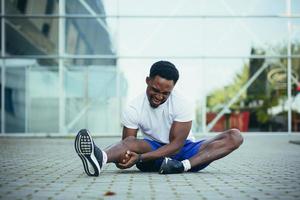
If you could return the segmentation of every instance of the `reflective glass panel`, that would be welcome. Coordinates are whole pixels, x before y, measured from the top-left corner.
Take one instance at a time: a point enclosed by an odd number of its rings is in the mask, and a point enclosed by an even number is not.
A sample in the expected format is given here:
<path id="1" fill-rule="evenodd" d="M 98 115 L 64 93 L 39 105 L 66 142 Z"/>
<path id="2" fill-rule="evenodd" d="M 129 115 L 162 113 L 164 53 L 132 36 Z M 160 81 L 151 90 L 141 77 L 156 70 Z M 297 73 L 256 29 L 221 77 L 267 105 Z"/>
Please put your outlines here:
<path id="1" fill-rule="evenodd" d="M 7 18 L 5 26 L 6 39 L 6 55 L 50 55 L 57 54 L 58 50 L 58 20 L 51 18 L 42 18 L 38 19 L 34 18 Z"/>
<path id="2" fill-rule="evenodd" d="M 9 61 L 7 61 L 6 64 L 7 67 L 5 73 L 5 133 L 21 133 L 25 132 L 25 119 L 26 101 L 25 94 L 26 90 L 25 79 L 25 68 L 21 67 L 15 67 L 11 66 Z"/>
<path id="3" fill-rule="evenodd" d="M 28 131 L 27 122 L 27 117 L 29 106 L 27 97 L 29 89 L 29 81 L 27 75 L 29 67 L 35 65 L 35 60 L 27 60 L 13 59 L 11 60 L 6 60 L 5 63 L 5 133 L 23 133 Z"/>
<path id="4" fill-rule="evenodd" d="M 58 12 L 58 7 L 59 1 L 57 0 L 8 0 L 4 0 L 5 2 L 5 13 L 7 14 L 22 15 L 43 14 L 47 15 L 52 14 L 57 14 Z"/>
<path id="5" fill-rule="evenodd" d="M 122 103 L 122 99 L 127 95 L 127 88 L 126 81 L 123 74 L 120 72 L 118 73 L 115 65 L 102 65 L 98 64 L 84 65 L 71 63 L 70 61 L 66 60 L 65 79 L 66 107 L 65 106 L 66 121 L 66 127 L 69 132 L 76 132 L 83 127 L 88 128 L 91 132 L 112 135 L 120 134 L 120 115 Z M 101 62 L 102 61 L 92 60 L 91 63 Z M 78 62 L 87 62 L 83 60 Z"/>
<path id="6" fill-rule="evenodd" d="M 6 67 L 5 80 L 5 133 L 22 133 L 26 132 L 35 133 L 53 133 L 58 132 L 58 96 L 59 98 L 58 91 L 59 91 L 58 84 L 58 74 L 57 67 L 53 66 L 58 62 L 53 59 L 51 64 L 50 60 L 22 59 L 10 59 L 5 62 Z"/>
<path id="7" fill-rule="evenodd" d="M 55 133 L 59 132 L 59 86 L 58 67 L 54 65 L 50 65 L 45 64 L 41 65 L 38 63 L 29 68 L 28 76 L 29 82 L 28 86 L 29 90 L 27 94 L 29 103 L 28 107 L 28 132 L 35 133 Z M 52 63 L 56 62 L 54 59 Z"/>
<path id="8" fill-rule="evenodd" d="M 69 54 L 73 54 L 94 55 L 96 54 L 113 56 L 116 52 L 111 36 L 109 28 L 107 26 L 106 22 L 101 19 L 84 19 L 72 18 L 66 20 L 66 52 Z"/>
<path id="9" fill-rule="evenodd" d="M 72 14 L 72 15 L 76 14 L 95 15 L 105 15 L 105 9 L 102 1 L 86 0 L 66 0 L 66 14 Z"/>

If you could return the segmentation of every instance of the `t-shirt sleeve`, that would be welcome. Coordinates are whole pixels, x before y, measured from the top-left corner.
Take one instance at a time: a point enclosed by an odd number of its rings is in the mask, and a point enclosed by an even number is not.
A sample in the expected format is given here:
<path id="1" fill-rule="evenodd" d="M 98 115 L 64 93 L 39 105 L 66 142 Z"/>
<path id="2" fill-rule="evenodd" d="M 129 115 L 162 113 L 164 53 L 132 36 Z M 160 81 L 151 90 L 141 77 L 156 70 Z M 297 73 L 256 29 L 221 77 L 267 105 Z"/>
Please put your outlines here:
<path id="1" fill-rule="evenodd" d="M 122 114 L 121 122 L 123 126 L 124 126 L 131 129 L 138 129 L 138 113 L 136 109 L 132 106 L 131 107 L 130 105 L 126 107 Z"/>
<path id="2" fill-rule="evenodd" d="M 175 105 L 174 111 L 175 109 L 174 116 L 174 121 L 182 122 L 186 122 L 194 120 L 194 113 L 193 104 L 191 102 L 181 99 L 179 99 Z"/>

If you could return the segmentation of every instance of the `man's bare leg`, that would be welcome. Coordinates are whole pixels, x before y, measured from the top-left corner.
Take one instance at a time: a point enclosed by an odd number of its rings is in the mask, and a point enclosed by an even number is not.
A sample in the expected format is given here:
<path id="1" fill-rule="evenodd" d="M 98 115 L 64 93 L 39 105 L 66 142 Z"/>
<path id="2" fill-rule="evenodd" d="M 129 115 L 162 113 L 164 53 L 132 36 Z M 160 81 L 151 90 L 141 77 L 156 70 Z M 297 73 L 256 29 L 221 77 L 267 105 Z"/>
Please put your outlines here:
<path id="1" fill-rule="evenodd" d="M 74 146 L 76 152 L 80 158 L 83 164 L 84 169 L 87 175 L 92 176 L 97 176 L 99 175 L 104 164 L 111 162 L 116 163 L 124 163 L 131 158 L 127 157 L 126 158 L 126 154 L 127 150 L 139 153 L 144 153 L 152 150 L 149 144 L 143 140 L 139 140 L 132 136 L 126 138 L 120 142 L 114 145 L 109 147 L 104 151 L 97 147 L 94 142 L 88 130 L 82 128 L 78 133 L 75 139 Z"/>
<path id="2" fill-rule="evenodd" d="M 243 138 L 238 129 L 230 129 L 212 138 L 205 141 L 201 146 L 198 153 L 196 155 L 189 159 L 191 167 L 192 167 L 204 164 L 208 164 L 229 154 L 239 147 L 243 142 Z M 122 141 L 114 146 L 111 147 L 105 151 L 108 157 L 108 162 L 123 163 L 125 162 L 123 160 L 127 150 L 132 151 L 136 153 L 143 153 L 151 151 L 151 148 L 149 144 L 143 140 L 139 140 L 132 136 L 126 138 Z"/>
<path id="3" fill-rule="evenodd" d="M 128 150 L 139 154 L 151 151 L 152 150 L 150 145 L 146 142 L 144 140 L 138 139 L 132 136 L 130 136 L 126 138 L 118 143 L 108 147 L 104 150 L 107 155 L 107 163 L 112 163 L 110 162 L 117 163 L 123 163 L 123 160 L 127 158 L 124 157 Z"/>
<path id="4" fill-rule="evenodd" d="M 193 167 L 199 165 L 208 164 L 214 161 L 224 157 L 226 156 L 238 148 L 243 142 L 243 138 L 238 129 L 230 129 L 204 142 L 200 148 L 198 153 L 196 155 L 189 159 L 192 168 Z"/>
<path id="5" fill-rule="evenodd" d="M 194 167 L 201 166 L 205 167 L 210 163 L 225 156 L 229 154 L 240 146 L 243 142 L 243 138 L 240 133 L 238 129 L 231 129 L 224 132 L 211 139 L 204 141 L 201 146 L 198 153 L 189 159 L 187 160 L 179 161 L 169 158 L 165 158 L 160 168 L 159 173 L 162 174 L 166 174 L 181 173 L 189 170 Z"/>

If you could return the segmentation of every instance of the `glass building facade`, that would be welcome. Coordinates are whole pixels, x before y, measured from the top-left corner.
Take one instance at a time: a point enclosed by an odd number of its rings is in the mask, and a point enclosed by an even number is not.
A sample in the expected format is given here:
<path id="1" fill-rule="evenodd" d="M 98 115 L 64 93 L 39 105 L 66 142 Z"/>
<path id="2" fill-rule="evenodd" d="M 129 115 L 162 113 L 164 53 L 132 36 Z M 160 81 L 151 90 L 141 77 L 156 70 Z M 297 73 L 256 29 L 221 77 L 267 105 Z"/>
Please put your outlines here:
<path id="1" fill-rule="evenodd" d="M 87 128 L 99 135 L 121 135 L 120 116 L 126 102 L 145 89 L 145 78 L 152 63 L 158 60 L 169 60 L 177 65 L 181 74 L 177 87 L 195 103 L 195 118 L 192 129 L 198 133 L 223 131 L 229 128 L 238 128 L 244 132 L 300 132 L 300 2 L 294 0 L 262 1 L 212 0 L 162 1 L 112 0 L 1 0 L 1 134 L 27 133 L 69 134 L 77 131 L 81 128 Z"/>
<path id="2" fill-rule="evenodd" d="M 92 131 L 97 133 L 114 134 L 120 130 L 118 113 L 120 109 L 122 97 L 126 96 L 126 82 L 123 75 L 117 70 L 117 58 L 105 18 L 95 18 L 94 15 L 106 15 L 101 1 L 90 1 L 24 0 L 3 0 L 1 6 L 2 15 L 1 22 L 1 127 L 1 133 L 57 133 L 66 134 L 78 131 L 80 128 L 87 127 Z M 87 17 L 68 17 L 79 13 Z"/>

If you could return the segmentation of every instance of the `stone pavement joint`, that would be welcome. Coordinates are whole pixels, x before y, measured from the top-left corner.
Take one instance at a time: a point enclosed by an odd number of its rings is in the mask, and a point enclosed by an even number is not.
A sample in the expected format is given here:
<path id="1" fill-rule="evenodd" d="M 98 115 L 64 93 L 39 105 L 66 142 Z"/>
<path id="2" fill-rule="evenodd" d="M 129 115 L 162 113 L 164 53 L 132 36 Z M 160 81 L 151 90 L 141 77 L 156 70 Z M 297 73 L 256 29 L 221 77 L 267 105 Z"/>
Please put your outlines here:
<path id="1" fill-rule="evenodd" d="M 156 173 L 141 173 L 134 167 L 127 170 L 119 170 L 113 164 L 105 165 L 99 177 L 89 177 L 85 174 L 80 160 L 73 149 L 73 139 L 51 138 L 0 138 L 0 167 L 0 199 L 98 199 L 252 199 L 300 199 L 300 145 L 291 144 L 287 135 L 267 135 L 261 136 L 245 135 L 244 144 L 237 151 L 225 158 L 215 162 L 205 169 L 197 173 L 187 173 L 171 175 L 160 175 Z M 101 147 L 105 147 L 112 143 L 117 142 L 119 138 L 96 138 L 95 143 Z"/>

